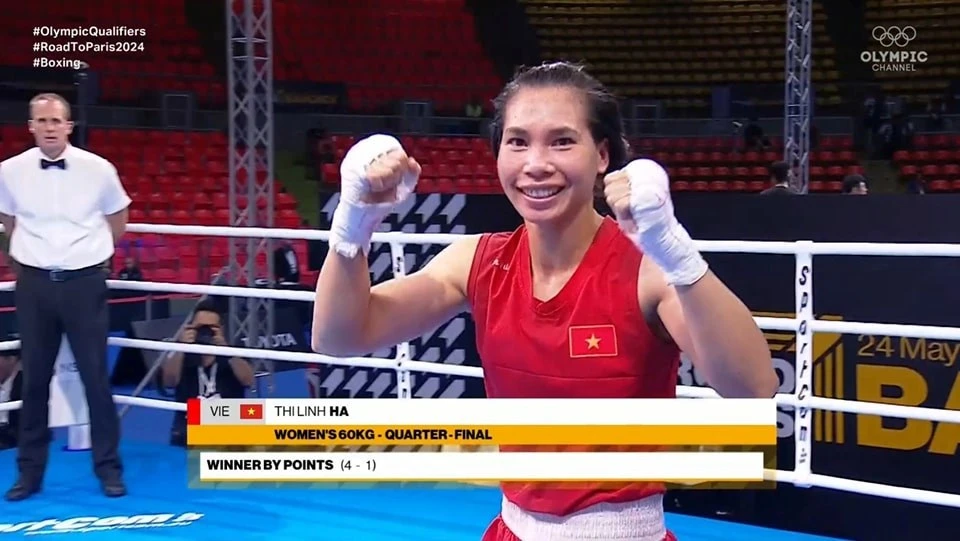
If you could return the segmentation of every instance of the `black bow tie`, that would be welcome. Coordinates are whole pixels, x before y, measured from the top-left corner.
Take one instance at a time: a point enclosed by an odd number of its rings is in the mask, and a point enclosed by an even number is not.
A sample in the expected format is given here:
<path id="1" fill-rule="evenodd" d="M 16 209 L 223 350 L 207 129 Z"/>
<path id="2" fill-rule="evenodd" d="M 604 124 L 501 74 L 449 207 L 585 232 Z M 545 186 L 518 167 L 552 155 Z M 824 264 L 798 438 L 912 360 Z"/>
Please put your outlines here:
<path id="1" fill-rule="evenodd" d="M 61 159 L 50 161 L 52 160 L 41 159 L 40 167 L 45 170 L 51 167 L 57 167 L 62 170 L 66 170 L 66 165 L 65 160 L 61 158 Z"/>

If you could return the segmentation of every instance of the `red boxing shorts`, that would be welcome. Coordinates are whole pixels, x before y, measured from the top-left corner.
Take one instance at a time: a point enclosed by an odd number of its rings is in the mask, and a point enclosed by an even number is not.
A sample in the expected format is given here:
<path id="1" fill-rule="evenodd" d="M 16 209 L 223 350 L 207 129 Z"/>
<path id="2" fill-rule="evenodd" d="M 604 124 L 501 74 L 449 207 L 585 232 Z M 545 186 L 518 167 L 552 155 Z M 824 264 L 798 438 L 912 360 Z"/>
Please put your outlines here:
<path id="1" fill-rule="evenodd" d="M 484 533 L 480 541 L 536 541 L 534 540 L 522 540 L 513 533 L 503 521 L 500 515 L 498 515 Z M 668 531 L 663 541 L 679 541 L 672 533 Z"/>

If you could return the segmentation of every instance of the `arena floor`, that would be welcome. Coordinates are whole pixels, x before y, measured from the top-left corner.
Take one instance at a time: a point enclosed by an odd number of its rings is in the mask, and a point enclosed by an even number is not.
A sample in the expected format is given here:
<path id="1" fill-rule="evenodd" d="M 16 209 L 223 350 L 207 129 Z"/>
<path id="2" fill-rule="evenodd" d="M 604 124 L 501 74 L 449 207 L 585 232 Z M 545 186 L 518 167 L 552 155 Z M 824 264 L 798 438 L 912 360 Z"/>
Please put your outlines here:
<path id="1" fill-rule="evenodd" d="M 102 495 L 91 470 L 90 453 L 62 451 L 62 443 L 55 444 L 43 492 L 24 502 L 0 504 L 0 540 L 49 535 L 104 540 L 271 540 L 276 539 L 334 541 L 359 539 L 365 541 L 477 541 L 499 506 L 499 493 L 494 489 L 479 488 L 451 489 L 302 490 L 284 489 L 229 490 L 192 490 L 186 487 L 185 452 L 159 443 L 125 442 L 122 450 L 126 465 L 126 477 L 130 493 L 126 498 L 110 499 Z M 681 541 L 829 541 L 824 538 L 670 514 L 668 524 Z M 182 521 L 88 530 L 78 523 L 73 529 L 57 530 L 50 524 L 31 532 L 26 525 L 13 532 L 7 524 L 89 517 L 108 519 L 100 524 L 122 524 L 126 516 L 203 514 L 199 519 Z M 5 490 L 15 479 L 15 450 L 0 452 L 0 488 Z"/>

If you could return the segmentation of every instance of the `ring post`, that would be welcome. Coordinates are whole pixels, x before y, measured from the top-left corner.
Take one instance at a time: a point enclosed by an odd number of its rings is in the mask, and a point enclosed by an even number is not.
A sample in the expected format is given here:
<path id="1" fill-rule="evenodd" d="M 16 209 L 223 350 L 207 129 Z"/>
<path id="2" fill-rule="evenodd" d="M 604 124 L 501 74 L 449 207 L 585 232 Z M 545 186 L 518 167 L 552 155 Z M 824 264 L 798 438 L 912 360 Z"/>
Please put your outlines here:
<path id="1" fill-rule="evenodd" d="M 89 424 L 73 425 L 68 427 L 68 439 L 66 449 L 70 451 L 86 451 L 91 450 L 92 446 L 91 433 Z"/>
<path id="2" fill-rule="evenodd" d="M 406 399 L 411 398 L 411 391 L 410 372 L 405 366 L 406 362 L 410 360 L 410 345 L 407 340 L 397 345 L 396 349 L 397 397 L 400 399 Z M 406 275 L 405 257 L 403 247 L 405 246 L 400 242 L 391 242 L 390 244 L 394 278 L 399 278 Z"/>
<path id="3" fill-rule="evenodd" d="M 795 284 L 796 304 L 796 349 L 795 364 L 797 405 L 795 409 L 795 485 L 807 488 L 811 486 L 812 416 L 810 405 L 810 399 L 812 394 L 813 346 L 811 323 L 814 319 L 813 300 L 812 241 L 798 241 L 796 253 L 796 280 Z"/>

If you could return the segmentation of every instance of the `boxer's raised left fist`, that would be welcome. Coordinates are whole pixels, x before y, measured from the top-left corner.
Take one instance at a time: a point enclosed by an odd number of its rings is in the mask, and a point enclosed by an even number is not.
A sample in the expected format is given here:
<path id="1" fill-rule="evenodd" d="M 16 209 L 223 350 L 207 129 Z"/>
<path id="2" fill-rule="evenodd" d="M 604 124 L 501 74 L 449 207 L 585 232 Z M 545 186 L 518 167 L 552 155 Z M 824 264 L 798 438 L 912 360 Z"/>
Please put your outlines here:
<path id="1" fill-rule="evenodd" d="M 629 178 L 626 170 L 622 169 L 609 174 L 604 177 L 604 194 L 606 202 L 620 226 L 628 235 L 633 236 L 636 232 L 636 227 L 633 220 L 630 204 L 630 187 Z"/>
<path id="2" fill-rule="evenodd" d="M 648 159 L 639 159 L 631 162 L 624 168 L 604 177 L 604 191 L 607 202 L 623 230 L 641 250 L 655 261 L 664 273 L 667 280 L 671 285 L 688 285 L 694 283 L 707 272 L 706 262 L 702 259 L 689 235 L 675 217 L 670 192 L 668 174 L 658 163 Z"/>
<path id="3" fill-rule="evenodd" d="M 648 159 L 639 159 L 631 162 L 625 168 L 607 175 L 604 180 L 604 191 L 607 202 L 624 231 L 636 241 L 642 240 L 635 237 L 662 222 L 673 219 L 673 210 L 670 198 L 668 177 L 666 171 L 657 163 Z"/>

